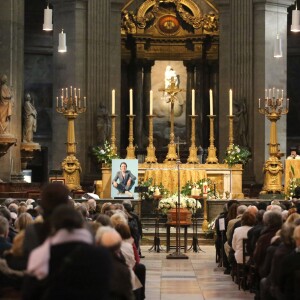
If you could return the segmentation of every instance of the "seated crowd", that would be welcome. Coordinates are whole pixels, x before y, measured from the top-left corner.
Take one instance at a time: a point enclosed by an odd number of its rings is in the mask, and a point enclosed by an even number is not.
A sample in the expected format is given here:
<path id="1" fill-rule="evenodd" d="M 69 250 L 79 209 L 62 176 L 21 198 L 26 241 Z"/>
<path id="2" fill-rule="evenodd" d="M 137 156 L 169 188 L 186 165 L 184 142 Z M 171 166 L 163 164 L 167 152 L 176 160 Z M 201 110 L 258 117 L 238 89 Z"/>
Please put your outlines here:
<path id="1" fill-rule="evenodd" d="M 269 205 L 263 202 L 259 202 L 255 205 L 245 206 L 234 200 L 230 200 L 225 206 L 223 211 L 218 217 L 215 222 L 216 232 L 216 240 L 217 262 L 225 268 L 224 274 L 230 274 L 236 283 L 245 290 L 255 293 L 255 299 L 268 300 L 300 299 L 299 283 L 300 275 L 300 206 L 298 200 L 292 201 L 281 201 L 275 200 Z"/>
<path id="2" fill-rule="evenodd" d="M 29 199 L 25 202 L 20 202 L 13 199 L 6 199 L 0 209 L 0 297 L 19 297 L 23 299 L 94 299 L 137 300 L 145 298 L 145 286 L 146 270 L 144 265 L 140 263 L 139 243 L 141 236 L 141 226 L 138 216 L 133 212 L 130 200 L 124 200 L 123 204 L 104 203 L 101 207 L 97 207 L 95 199 L 87 199 L 81 202 L 76 202 L 70 198 L 69 191 L 65 186 L 58 183 L 51 183 L 44 187 L 39 202 Z"/>

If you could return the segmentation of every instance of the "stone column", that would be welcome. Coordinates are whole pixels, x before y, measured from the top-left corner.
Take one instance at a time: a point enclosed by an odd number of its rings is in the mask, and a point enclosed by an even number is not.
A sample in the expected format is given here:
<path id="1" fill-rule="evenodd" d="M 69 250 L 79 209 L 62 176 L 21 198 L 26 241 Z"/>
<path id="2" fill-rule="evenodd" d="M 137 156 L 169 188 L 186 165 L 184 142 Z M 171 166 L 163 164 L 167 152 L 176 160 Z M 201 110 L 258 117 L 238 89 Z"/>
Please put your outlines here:
<path id="1" fill-rule="evenodd" d="M 143 125 L 144 121 L 143 108 L 144 105 L 143 100 L 143 66 L 142 64 L 139 60 L 136 64 L 136 77 L 134 90 L 133 95 L 134 95 L 133 100 L 133 112 L 136 116 L 134 120 L 134 145 L 136 144 L 138 148 L 136 150 L 138 151 L 143 148 Z"/>
<path id="2" fill-rule="evenodd" d="M 190 145 L 191 137 L 191 119 L 190 115 L 192 114 L 192 89 L 195 89 L 195 85 L 194 70 L 195 68 L 194 63 L 188 62 L 184 62 L 187 72 L 186 93 L 186 141 L 187 145 Z M 198 100 L 195 96 L 195 103 Z M 198 111 L 195 111 L 196 114 L 198 114 Z"/>
<path id="3" fill-rule="evenodd" d="M 258 98 L 264 98 L 264 89 L 274 86 L 285 90 L 286 74 L 286 42 L 287 6 L 293 3 L 289 0 L 247 0 L 243 1 L 235 0 L 219 0 L 220 16 L 220 64 L 219 71 L 220 75 L 219 106 L 219 140 L 220 160 L 228 145 L 228 126 L 229 100 L 228 89 L 233 88 L 233 103 L 237 104 L 244 99 L 246 104 L 248 121 L 248 144 L 253 155 L 252 168 L 248 170 L 248 178 L 252 177 L 257 183 L 262 183 L 263 179 L 261 169 L 267 156 L 269 137 L 269 123 L 258 112 Z M 276 35 L 277 17 L 278 19 L 278 29 L 283 42 L 283 57 L 279 59 L 273 57 L 273 48 Z M 285 152 L 286 142 L 286 118 L 284 117 L 278 124 L 278 139 L 281 145 L 281 150 Z M 235 106 L 233 113 L 235 113 L 237 107 Z"/>
<path id="4" fill-rule="evenodd" d="M 75 139 L 77 143 L 77 153 L 75 154 L 79 161 L 83 170 L 86 170 L 86 164 L 85 153 L 87 153 L 88 139 L 89 134 L 85 134 L 90 131 L 87 122 L 90 109 L 93 109 L 92 105 L 93 101 L 87 91 L 87 86 L 86 43 L 87 37 L 86 33 L 87 15 L 87 0 L 70 0 L 66 1 L 54 0 L 53 3 L 53 29 L 54 42 L 53 59 L 54 72 L 53 91 L 54 99 L 61 94 L 61 88 L 74 87 L 81 89 L 81 97 L 87 96 L 87 112 L 79 115 L 75 122 Z M 56 145 L 53 148 L 52 163 L 49 168 L 60 169 L 61 163 L 66 156 L 67 121 L 63 115 L 56 112 L 55 104 L 53 107 L 53 141 Z M 63 28 L 66 36 L 67 53 L 58 53 L 58 36 Z"/>
<path id="5" fill-rule="evenodd" d="M 148 129 L 149 125 L 148 120 L 146 116 L 149 115 L 150 104 L 150 100 L 151 80 L 151 70 L 154 63 L 153 61 L 148 61 L 144 63 L 143 74 L 143 103 L 144 101 L 143 109 L 143 113 L 144 123 L 143 130 L 145 134 L 145 135 L 142 136 L 144 137 L 143 144 L 144 146 L 148 145 L 148 138 L 147 140 L 148 134 Z"/>
<path id="6" fill-rule="evenodd" d="M 23 83 L 24 42 L 24 1 L 13 0 L 9 1 L 1 1 L 0 20 L 0 30 L 1 34 L 0 51 L 0 74 L 6 74 L 8 78 L 8 85 L 11 86 L 14 96 L 14 101 L 13 114 L 10 121 L 10 127 L 9 132 L 17 138 L 17 145 L 10 148 L 6 155 L 0 158 L 0 178 L 4 181 L 10 181 L 10 177 L 11 173 L 19 175 L 21 171 L 20 147 L 22 136 L 22 117 Z"/>

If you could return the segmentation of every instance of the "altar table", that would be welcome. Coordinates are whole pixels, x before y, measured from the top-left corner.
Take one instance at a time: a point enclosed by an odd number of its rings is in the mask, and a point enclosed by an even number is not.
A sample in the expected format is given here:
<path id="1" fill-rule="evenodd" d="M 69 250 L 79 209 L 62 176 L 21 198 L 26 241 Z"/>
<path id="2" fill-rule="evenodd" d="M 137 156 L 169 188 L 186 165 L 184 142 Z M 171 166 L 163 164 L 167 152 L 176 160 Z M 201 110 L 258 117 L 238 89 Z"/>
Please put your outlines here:
<path id="1" fill-rule="evenodd" d="M 153 179 L 153 185 L 158 185 L 162 184 L 166 189 L 172 193 L 176 193 L 178 190 L 178 168 L 176 164 L 169 166 L 165 164 L 157 164 L 151 168 L 145 170 L 144 181 L 145 181 L 151 178 Z M 179 166 L 180 182 L 180 188 L 186 185 L 187 182 L 196 182 L 202 179 L 207 177 L 206 171 L 202 169 L 196 168 L 192 165 L 185 164 Z"/>

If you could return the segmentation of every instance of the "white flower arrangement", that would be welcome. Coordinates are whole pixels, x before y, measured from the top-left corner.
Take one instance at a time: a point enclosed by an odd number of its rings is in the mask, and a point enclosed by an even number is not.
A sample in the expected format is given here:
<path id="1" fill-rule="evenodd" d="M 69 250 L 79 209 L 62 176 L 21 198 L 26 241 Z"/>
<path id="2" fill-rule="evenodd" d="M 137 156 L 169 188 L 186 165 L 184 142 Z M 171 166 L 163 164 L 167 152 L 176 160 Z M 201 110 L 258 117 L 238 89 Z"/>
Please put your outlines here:
<path id="1" fill-rule="evenodd" d="M 170 209 L 175 208 L 176 208 L 176 204 L 178 203 L 178 196 L 179 195 L 175 194 L 171 196 L 170 197 L 161 199 L 159 203 L 158 208 L 164 214 L 166 214 Z M 201 208 L 201 203 L 196 203 L 197 200 L 193 199 L 195 198 L 190 198 L 187 196 L 181 194 L 180 197 L 180 208 L 185 208 L 189 210 L 194 211 L 197 205 L 197 208 Z"/>

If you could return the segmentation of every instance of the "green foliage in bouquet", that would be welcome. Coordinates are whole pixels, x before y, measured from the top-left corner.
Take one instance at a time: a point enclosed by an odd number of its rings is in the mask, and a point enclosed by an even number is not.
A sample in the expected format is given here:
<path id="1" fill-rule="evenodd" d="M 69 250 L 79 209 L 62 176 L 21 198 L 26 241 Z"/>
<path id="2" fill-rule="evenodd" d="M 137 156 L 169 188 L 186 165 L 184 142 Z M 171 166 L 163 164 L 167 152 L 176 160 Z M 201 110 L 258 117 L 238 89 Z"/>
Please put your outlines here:
<path id="1" fill-rule="evenodd" d="M 112 159 L 116 159 L 120 157 L 117 154 L 113 153 L 113 150 L 109 142 L 107 141 L 105 141 L 103 146 L 97 146 L 92 149 L 93 156 L 94 154 L 99 162 L 106 164 L 107 166 L 111 166 L 112 162 Z"/>
<path id="2" fill-rule="evenodd" d="M 241 164 L 245 165 L 249 160 L 251 157 L 251 153 L 246 147 L 242 147 L 238 145 L 233 145 L 233 148 L 229 150 L 226 151 L 226 156 L 224 159 L 224 163 L 226 163 L 231 167 L 237 164 Z"/>

